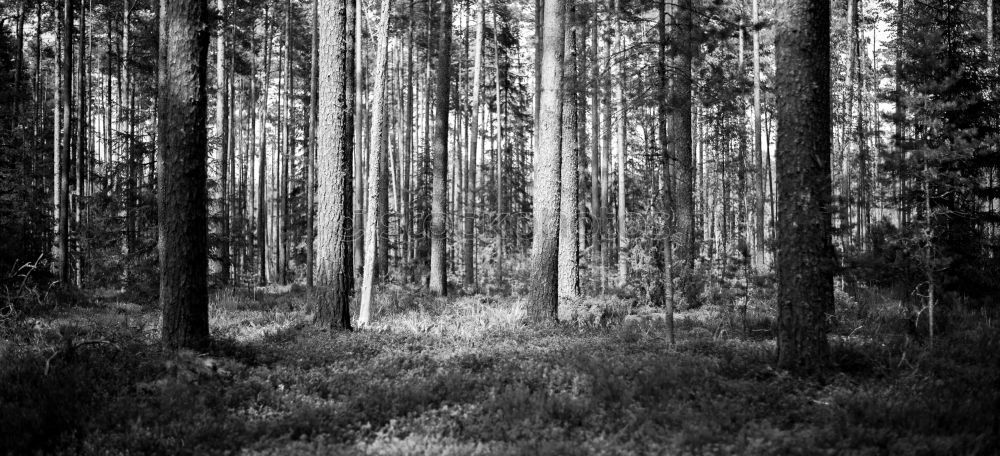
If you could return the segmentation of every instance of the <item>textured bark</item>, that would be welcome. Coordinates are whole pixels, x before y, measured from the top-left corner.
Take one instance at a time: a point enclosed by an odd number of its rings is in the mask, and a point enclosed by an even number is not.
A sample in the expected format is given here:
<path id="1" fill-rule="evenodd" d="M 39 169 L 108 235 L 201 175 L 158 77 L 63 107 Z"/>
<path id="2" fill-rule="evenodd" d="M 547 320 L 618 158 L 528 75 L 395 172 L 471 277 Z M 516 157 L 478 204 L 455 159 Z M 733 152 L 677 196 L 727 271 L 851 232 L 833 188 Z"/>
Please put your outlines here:
<path id="1" fill-rule="evenodd" d="M 474 259 L 475 237 L 475 215 L 476 203 L 475 199 L 477 184 L 477 157 L 479 130 L 480 97 L 482 80 L 482 65 L 485 23 L 485 0 L 478 0 L 477 27 L 474 56 L 473 80 L 471 90 L 472 101 L 470 115 L 471 119 L 469 149 L 469 156 L 465 199 L 464 246 L 463 252 L 464 274 L 464 281 L 466 285 L 475 285 L 475 264 Z"/>
<path id="2" fill-rule="evenodd" d="M 590 212 L 592 220 L 592 238 L 591 242 L 592 254 L 592 262 L 598 263 L 601 257 L 602 238 L 601 181 L 600 152 L 600 89 L 599 85 L 600 77 L 600 67 L 598 39 L 600 27 L 595 15 L 591 40 L 592 55 L 591 62 L 592 67 L 591 84 L 592 95 L 591 100 L 591 158 L 590 162 L 591 176 L 591 203 Z"/>
<path id="3" fill-rule="evenodd" d="M 450 90 L 450 70 L 452 15 L 452 0 L 443 0 L 443 8 L 440 19 L 436 89 L 436 110 L 434 123 L 433 158 L 433 171 L 431 214 L 431 238 L 430 291 L 437 295 L 447 295 L 446 240 L 446 225 L 448 150 L 448 133 Z"/>
<path id="4" fill-rule="evenodd" d="M 319 32 L 318 1 L 313 0 L 312 5 L 310 87 L 309 106 L 309 133 L 307 142 L 306 163 L 307 182 L 306 186 L 307 208 L 306 243 L 306 285 L 310 288 L 314 286 L 315 256 L 314 240 L 315 236 L 315 208 L 316 180 L 317 122 L 319 98 L 318 91 Z"/>
<path id="5" fill-rule="evenodd" d="M 62 123 L 62 111 L 64 107 L 61 97 L 65 96 L 66 85 L 61 81 L 65 77 L 64 68 L 67 64 L 63 60 L 61 52 L 63 47 L 63 34 L 56 33 L 57 37 L 55 61 L 55 66 L 53 74 L 54 85 L 53 122 L 53 152 L 54 174 L 53 178 L 54 212 L 53 211 L 55 241 L 53 245 L 53 272 L 58 278 L 61 284 L 68 284 L 69 270 L 67 250 L 68 246 L 68 212 L 69 190 L 68 182 L 69 162 L 69 155 L 68 148 L 63 148 L 62 128 L 66 128 Z"/>
<path id="6" fill-rule="evenodd" d="M 562 87 L 564 43 L 563 2 L 550 0 L 545 2 L 542 16 L 542 54 L 539 68 L 540 76 L 538 115 L 536 119 L 537 140 L 534 157 L 533 212 L 534 225 L 531 258 L 531 283 L 527 308 L 527 319 L 536 322 L 555 321 L 557 317 L 558 301 L 558 262 L 561 153 L 561 129 Z"/>
<path id="7" fill-rule="evenodd" d="M 216 85 L 217 91 L 216 104 L 216 131 L 219 142 L 219 149 L 221 216 L 220 279 L 223 284 L 228 284 L 230 276 L 230 246 L 229 181 L 229 95 L 227 84 L 226 57 L 226 39 L 224 22 L 217 28 L 216 51 Z M 225 16 L 225 0 L 217 0 L 217 14 L 224 20 Z"/>
<path id="8" fill-rule="evenodd" d="M 663 165 L 661 183 L 661 200 L 662 214 L 664 218 L 663 255 L 664 289 L 665 311 L 667 319 L 667 338 L 670 344 L 675 344 L 674 319 L 674 311 L 675 305 L 672 269 L 673 265 L 673 222 L 672 211 L 673 207 L 672 192 L 673 177 L 670 172 L 669 139 L 667 135 L 667 120 L 669 113 L 666 94 L 669 88 L 666 66 L 666 51 L 669 40 L 666 29 L 666 0 L 658 0 L 658 19 L 657 23 L 658 45 L 657 65 L 659 97 L 658 96 L 656 125 L 659 151 Z"/>
<path id="9" fill-rule="evenodd" d="M 317 207 L 315 247 L 316 260 L 315 287 L 312 294 L 316 309 L 316 323 L 338 329 L 351 329 L 350 302 L 354 292 L 352 218 L 353 204 L 354 90 L 353 20 L 355 11 L 351 0 L 319 0 L 318 24 L 318 96 L 314 103 L 318 105 L 316 136 L 316 170 L 317 176 L 316 201 Z"/>
<path id="10" fill-rule="evenodd" d="M 692 70 L 693 46 L 692 28 L 693 4 L 692 0 L 682 0 L 674 8 L 674 21 L 672 29 L 676 51 L 673 63 L 675 75 L 672 81 L 670 98 L 672 105 L 670 124 L 671 129 L 670 136 L 674 149 L 671 167 L 675 178 L 673 198 L 677 262 L 680 269 L 674 274 L 682 279 L 682 290 L 689 306 L 695 305 L 698 292 L 689 282 L 698 251 L 695 245 L 693 204 L 694 195 L 692 159 Z"/>
<path id="11" fill-rule="evenodd" d="M 577 24 L 572 0 L 568 0 L 564 6 L 567 10 L 564 20 L 567 27 L 564 31 L 564 49 L 566 66 L 563 73 L 562 108 L 562 131 L 560 185 L 558 257 L 558 294 L 560 298 L 575 298 L 580 294 L 578 257 L 579 253 L 578 221 L 579 215 L 578 209 L 579 153 L 576 134 L 578 127 L 577 90 L 580 67 L 577 62 L 577 51 L 576 40 L 579 29 Z"/>
<path id="12" fill-rule="evenodd" d="M 753 0 L 752 7 L 753 32 L 752 37 L 753 63 L 753 113 L 754 155 L 757 172 L 755 181 L 757 197 L 755 207 L 755 232 L 757 241 L 754 260 L 757 271 L 762 273 L 765 269 L 766 241 L 765 228 L 765 214 L 764 210 L 766 194 L 765 189 L 765 180 L 769 179 L 763 164 L 761 141 L 761 106 L 760 73 L 760 46 L 759 37 L 760 33 L 757 27 L 759 19 L 758 4 L 760 0 Z"/>
<path id="13" fill-rule="evenodd" d="M 384 139 L 386 132 L 386 72 L 388 48 L 388 29 L 390 0 L 381 0 L 381 10 L 377 38 L 376 58 L 371 72 L 374 85 L 372 94 L 371 111 L 373 123 L 370 136 L 370 151 L 376 155 L 370 158 L 367 180 L 368 188 L 368 205 L 365 220 L 365 246 L 362 289 L 358 320 L 358 326 L 365 326 L 370 322 L 371 308 L 377 272 L 376 241 L 381 221 L 380 212 L 386 209 L 383 206 L 387 200 L 382 195 L 388 190 L 382 183 L 384 175 L 383 169 L 387 167 L 386 149 Z"/>
<path id="14" fill-rule="evenodd" d="M 793 0 L 781 4 L 776 39 L 777 150 L 776 155 L 778 206 L 776 263 L 778 284 L 779 326 L 778 340 L 779 366 L 803 373 L 825 365 L 828 358 L 826 311 L 832 309 L 834 260 L 831 239 L 831 183 L 830 44 L 830 3 L 823 0 Z"/>
<path id="15" fill-rule="evenodd" d="M 162 310 L 162 343 L 169 348 L 205 349 L 209 341 L 207 276 L 208 270 L 207 177 L 207 94 L 206 90 L 207 58 L 209 42 L 206 0 L 165 0 L 165 36 L 169 37 L 166 47 L 166 78 L 160 88 L 162 104 L 159 119 L 168 135 L 164 138 L 159 181 L 159 218 L 160 298 Z"/>

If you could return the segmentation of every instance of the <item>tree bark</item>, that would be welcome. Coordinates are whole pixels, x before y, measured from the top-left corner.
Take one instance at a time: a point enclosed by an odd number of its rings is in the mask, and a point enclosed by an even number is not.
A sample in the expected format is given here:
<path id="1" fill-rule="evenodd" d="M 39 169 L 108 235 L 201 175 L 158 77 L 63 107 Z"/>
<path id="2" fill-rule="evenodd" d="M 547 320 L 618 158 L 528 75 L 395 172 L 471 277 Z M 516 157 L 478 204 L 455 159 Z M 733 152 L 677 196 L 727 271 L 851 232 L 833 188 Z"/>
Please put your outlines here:
<path id="1" fill-rule="evenodd" d="M 162 104 L 159 119 L 168 135 L 163 139 L 159 180 L 159 216 L 160 296 L 162 311 L 162 343 L 167 349 L 188 348 L 199 350 L 206 348 L 209 342 L 207 277 L 208 269 L 207 178 L 207 103 L 206 80 L 209 39 L 206 0 L 164 0 L 165 37 L 169 37 L 166 47 L 166 79 L 160 88 Z"/>
<path id="2" fill-rule="evenodd" d="M 436 103 L 432 193 L 431 210 L 431 242 L 430 291 L 438 296 L 447 295 L 447 270 L 445 262 L 446 250 L 446 226 L 448 147 L 448 133 L 449 111 L 451 39 L 452 19 L 452 0 L 443 0 L 443 8 L 440 19 L 436 89 Z"/>
<path id="3" fill-rule="evenodd" d="M 533 210 L 534 225 L 531 258 L 531 269 L 532 277 L 526 317 L 533 322 L 555 321 L 557 317 L 558 301 L 558 265 L 561 150 L 561 124 L 563 60 L 564 47 L 563 2 L 549 0 L 544 2 L 542 18 L 542 54 L 539 68 L 540 80 L 538 111 L 536 122 L 537 140 L 534 159 Z"/>
<path id="4" fill-rule="evenodd" d="M 691 278 L 693 272 L 694 260 L 698 253 L 695 243 L 693 206 L 694 194 L 692 160 L 692 62 L 694 50 L 693 39 L 693 0 L 681 0 L 673 9 L 673 30 L 674 42 L 677 47 L 673 65 L 676 72 L 672 81 L 670 99 L 673 106 L 670 119 L 671 137 L 674 148 L 673 162 L 671 168 L 675 178 L 673 198 L 675 210 L 674 217 L 676 245 L 676 258 L 679 268 L 676 275 L 680 277 L 682 285 L 682 291 L 688 306 L 696 305 L 698 292 L 693 285 Z"/>
<path id="5" fill-rule="evenodd" d="M 828 312 L 832 312 L 834 259 L 831 238 L 831 212 L 832 184 L 830 176 L 831 133 L 830 94 L 830 3 L 823 0 L 792 0 L 781 4 L 776 38 L 777 148 L 778 199 L 777 252 L 778 303 L 779 307 L 778 357 L 779 367 L 806 373 L 824 365 L 829 357 L 826 337 Z"/>
<path id="6" fill-rule="evenodd" d="M 579 30 L 576 20 L 574 1 L 568 0 L 564 6 L 567 10 L 563 19 L 566 26 L 564 30 L 564 50 L 566 66 L 562 79 L 562 131 L 560 184 L 558 256 L 558 296 L 563 299 L 573 299 L 579 295 L 579 276 L 578 257 L 579 253 L 578 222 L 578 189 L 579 173 L 578 144 L 576 135 L 578 127 L 577 93 L 579 68 L 577 61 L 576 37 Z"/>
<path id="7" fill-rule="evenodd" d="M 483 49 L 485 25 L 485 12 L 486 6 L 484 0 L 479 0 L 478 5 L 476 38 L 474 52 L 473 80 L 471 90 L 472 101 L 470 114 L 471 120 L 469 148 L 469 156 L 465 200 L 464 243 L 463 255 L 464 271 L 464 281 L 466 285 L 474 286 L 476 282 L 474 254 L 475 242 L 475 224 L 477 177 L 477 156 L 479 132 L 480 90 L 482 82 Z"/>
<path id="8" fill-rule="evenodd" d="M 336 329 L 351 330 L 350 302 L 354 293 L 355 283 L 353 271 L 353 199 L 354 101 L 354 33 L 353 20 L 356 13 L 353 1 L 331 0 L 320 0 L 316 9 L 322 11 L 318 15 L 317 53 L 313 55 L 318 57 L 317 88 L 316 149 L 315 155 L 317 180 L 316 198 L 317 208 L 315 245 L 316 259 L 315 287 L 312 292 L 313 300 L 317 308 L 316 323 Z"/>
<path id="9" fill-rule="evenodd" d="M 312 5 L 311 40 L 310 91 L 309 104 L 309 133 L 307 142 L 306 163 L 307 182 L 306 187 L 307 209 L 306 244 L 306 285 L 310 288 L 314 287 L 315 251 L 314 241 L 315 237 L 316 185 L 316 175 L 317 127 L 318 107 L 319 103 L 318 88 L 319 34 L 318 0 L 313 0 Z"/>
<path id="10" fill-rule="evenodd" d="M 219 148 L 221 216 L 220 277 L 222 284 L 228 284 L 230 277 L 230 238 L 229 187 L 229 106 L 229 96 L 227 84 L 226 57 L 225 17 L 225 0 L 217 0 L 217 13 L 222 21 L 217 28 L 216 53 L 216 85 L 217 91 L 216 104 L 216 130 L 220 144 Z"/>
<path id="11" fill-rule="evenodd" d="M 755 228 L 757 242 L 755 252 L 755 265 L 758 272 L 763 272 L 765 268 L 766 256 L 765 215 L 764 211 L 766 194 L 765 189 L 765 179 L 768 179 L 763 163 L 761 140 L 761 110 L 760 69 L 760 48 L 758 24 L 759 20 L 758 4 L 760 0 L 753 0 L 752 9 L 752 24 L 753 76 L 754 154 L 757 172 L 755 184 L 757 189 Z"/>
<path id="12" fill-rule="evenodd" d="M 373 296 L 377 272 L 377 263 L 376 240 L 381 222 L 380 213 L 386 200 L 382 195 L 388 190 L 382 183 L 384 175 L 383 168 L 387 168 L 385 142 L 384 142 L 386 118 L 386 75 L 390 0 L 381 0 L 381 10 L 378 30 L 376 35 L 377 43 L 375 60 L 371 73 L 374 84 L 372 95 L 371 112 L 373 123 L 370 136 L 370 151 L 376 155 L 370 159 L 368 170 L 368 205 L 365 220 L 365 248 L 362 286 L 358 322 L 358 326 L 366 326 L 370 321 Z"/>

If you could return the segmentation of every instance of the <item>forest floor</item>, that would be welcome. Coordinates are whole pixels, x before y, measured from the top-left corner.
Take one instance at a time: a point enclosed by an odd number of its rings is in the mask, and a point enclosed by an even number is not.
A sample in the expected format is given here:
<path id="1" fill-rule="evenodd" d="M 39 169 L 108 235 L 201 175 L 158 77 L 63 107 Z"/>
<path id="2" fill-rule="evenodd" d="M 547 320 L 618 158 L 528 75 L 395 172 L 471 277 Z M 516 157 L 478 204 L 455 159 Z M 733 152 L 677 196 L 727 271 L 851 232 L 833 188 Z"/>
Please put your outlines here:
<path id="1" fill-rule="evenodd" d="M 6 322 L 0 333 L 0 453 L 127 454 L 815 454 L 997 454 L 1000 401 L 1000 338 L 995 317 L 967 313 L 932 345 L 902 334 L 875 334 L 875 316 L 830 336 L 836 366 L 818 377 L 798 378 L 774 368 L 775 344 L 766 315 L 750 315 L 749 338 L 725 324 L 729 314 L 713 307 L 679 313 L 677 345 L 670 347 L 654 318 L 624 318 L 632 310 L 620 300 L 595 298 L 577 306 L 597 318 L 573 316 L 574 323 L 534 329 L 519 322 L 524 309 L 515 299 L 478 296 L 438 299 L 416 295 L 405 289 L 382 290 L 371 328 L 344 334 L 313 327 L 302 290 L 216 293 L 211 307 L 213 347 L 209 353 L 168 355 L 157 347 L 157 310 L 105 299 L 80 307 L 56 308 L 32 317 Z"/>

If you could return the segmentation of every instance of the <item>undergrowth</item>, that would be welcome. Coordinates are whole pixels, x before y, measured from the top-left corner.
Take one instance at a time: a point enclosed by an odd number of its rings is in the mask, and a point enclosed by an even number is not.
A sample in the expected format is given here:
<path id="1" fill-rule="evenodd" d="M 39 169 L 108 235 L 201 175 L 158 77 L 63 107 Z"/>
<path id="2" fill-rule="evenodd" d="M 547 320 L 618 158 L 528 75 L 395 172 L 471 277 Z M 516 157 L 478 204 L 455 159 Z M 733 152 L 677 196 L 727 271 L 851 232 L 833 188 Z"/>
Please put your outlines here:
<path id="1" fill-rule="evenodd" d="M 821 377 L 797 378 L 774 368 L 773 312 L 765 296 L 751 297 L 744 315 L 739 307 L 705 306 L 677 314 L 678 344 L 670 347 L 659 324 L 627 324 L 628 316 L 655 311 L 618 298 L 593 298 L 564 304 L 561 326 L 530 328 L 522 323 L 524 304 L 516 299 L 476 295 L 444 299 L 392 284 L 378 291 L 371 327 L 350 333 L 331 332 L 311 325 L 307 291 L 298 288 L 225 290 L 214 294 L 211 309 L 214 343 L 209 353 L 163 353 L 157 345 L 157 313 L 132 304 L 105 302 L 4 324 L 0 350 L 0 453 L 113 454 L 818 454 L 996 454 L 1000 343 L 993 318 L 969 312 L 952 318 L 961 331 L 951 331 L 931 344 L 884 323 L 895 319 L 891 304 L 846 315 L 830 337 L 834 366 Z"/>

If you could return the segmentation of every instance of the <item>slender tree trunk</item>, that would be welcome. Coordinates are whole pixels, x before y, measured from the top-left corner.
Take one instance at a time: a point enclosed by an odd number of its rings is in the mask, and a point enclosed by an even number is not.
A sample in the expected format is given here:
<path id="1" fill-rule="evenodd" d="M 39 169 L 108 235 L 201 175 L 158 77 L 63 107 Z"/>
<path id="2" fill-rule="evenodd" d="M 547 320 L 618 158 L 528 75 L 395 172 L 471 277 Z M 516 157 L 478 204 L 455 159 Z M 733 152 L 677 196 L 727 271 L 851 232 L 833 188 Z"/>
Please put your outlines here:
<path id="1" fill-rule="evenodd" d="M 363 76 L 364 56 L 362 41 L 363 36 L 362 27 L 363 8 L 361 0 L 355 0 L 354 9 L 356 13 L 354 25 L 354 46 L 358 51 L 352 55 L 355 59 L 354 72 L 355 90 L 354 123 L 353 127 L 356 146 L 352 149 L 354 154 L 354 166 L 353 219 L 353 267 L 358 268 L 353 273 L 357 278 L 364 263 L 364 245 L 363 241 L 364 223 L 364 214 L 363 186 L 365 182 L 363 157 L 364 91 L 364 80 Z"/>
<path id="2" fill-rule="evenodd" d="M 766 256 L 765 217 L 764 208 L 766 195 L 765 188 L 765 182 L 767 178 L 763 164 L 761 141 L 761 110 L 760 69 L 760 45 L 758 25 L 759 20 L 758 4 L 760 0 L 753 0 L 752 10 L 753 20 L 752 46 L 753 52 L 753 78 L 754 154 L 757 172 L 756 185 L 757 198 L 755 202 L 756 219 L 755 230 L 756 234 L 755 267 L 759 273 L 765 270 Z"/>
<path id="3" fill-rule="evenodd" d="M 474 52 L 473 82 L 471 89 L 471 108 L 470 113 L 471 133 L 468 151 L 469 155 L 465 199 L 465 215 L 464 228 L 465 234 L 463 254 L 464 272 L 464 281 L 466 285 L 475 286 L 475 263 L 474 259 L 475 237 L 475 218 L 477 179 L 477 156 L 479 132 L 480 90 L 482 82 L 482 67 L 483 47 L 485 28 L 485 12 L 486 6 L 484 0 L 479 0 L 478 5 L 476 38 Z"/>
<path id="4" fill-rule="evenodd" d="M 52 251 L 53 261 L 53 273 L 58 277 L 60 284 L 65 285 L 68 281 L 68 264 L 66 252 L 68 231 L 67 223 L 68 183 L 68 157 L 64 157 L 62 147 L 62 93 L 64 89 L 62 82 L 64 61 L 62 55 L 63 35 L 57 31 L 56 36 L 56 50 L 54 58 L 53 85 L 54 92 L 53 115 L 53 203 L 54 239 Z M 54 8 L 53 15 L 60 16 Z"/>
<path id="5" fill-rule="evenodd" d="M 207 100 L 206 83 L 209 37 L 207 19 L 208 9 L 206 0 L 164 0 L 165 37 L 169 37 L 166 47 L 166 78 L 160 88 L 161 110 L 159 114 L 165 132 L 171 132 L 163 141 L 164 148 L 161 155 L 158 193 L 159 199 L 160 297 L 162 312 L 162 343 L 169 348 L 190 348 L 198 350 L 206 348 L 209 341 L 208 302 L 207 143 Z"/>
<path id="6" fill-rule="evenodd" d="M 87 156 L 87 110 L 88 106 L 87 85 L 86 34 L 87 30 L 86 17 L 87 12 L 81 0 L 80 15 L 80 23 L 78 61 L 78 98 L 77 133 L 75 177 L 75 210 L 76 252 L 75 283 L 78 288 L 83 286 L 84 249 L 83 228 L 82 224 L 85 207 L 84 203 Z M 21 72 L 19 66 L 17 72 Z"/>
<path id="7" fill-rule="evenodd" d="M 776 82 L 778 132 L 777 147 L 777 170 L 778 178 L 777 267 L 779 312 L 778 357 L 780 367 L 802 372 L 813 370 L 825 364 L 828 358 L 828 346 L 826 337 L 828 313 L 832 312 L 834 259 L 830 236 L 832 183 L 830 177 L 831 128 L 830 107 L 830 2 L 823 0 L 791 0 L 781 5 L 776 40 L 777 77 Z"/>
<path id="8" fill-rule="evenodd" d="M 309 288 L 314 287 L 315 253 L 315 222 L 316 204 L 315 200 L 316 190 L 317 137 L 319 96 L 318 92 L 319 32 L 318 0 L 312 1 L 310 89 L 309 106 L 309 133 L 307 141 L 306 162 L 307 183 L 306 187 L 307 201 L 306 252 L 306 283 Z M 349 24 L 342 24 L 341 26 L 345 33 Z M 350 235 L 346 238 L 350 243 Z M 349 222 L 351 217 L 345 217 Z M 351 55 L 344 58 L 352 58 Z M 344 242 L 338 242 L 339 246 Z M 343 130 L 340 135 L 344 135 Z"/>
<path id="9" fill-rule="evenodd" d="M 385 96 L 388 37 L 388 26 L 390 6 L 390 0 L 381 0 L 381 10 L 377 38 L 376 57 L 371 73 L 374 83 L 372 95 L 371 111 L 373 123 L 370 136 L 370 151 L 376 154 L 371 158 L 368 171 L 368 206 L 365 221 L 365 249 L 362 286 L 358 322 L 358 326 L 366 326 L 370 321 L 373 296 L 376 277 L 376 242 L 380 221 L 379 213 L 385 200 L 381 195 L 388 189 L 381 184 L 383 169 L 386 165 L 386 152 L 383 139 L 385 134 L 386 110 Z"/>
<path id="10" fill-rule="evenodd" d="M 558 298 L 575 298 L 580 294 L 578 258 L 579 252 L 578 223 L 578 199 L 579 167 L 577 133 L 579 119 L 577 107 L 578 99 L 579 70 L 576 40 L 579 31 L 574 2 L 570 0 L 563 7 L 567 9 L 564 18 L 564 50 L 566 66 L 562 78 L 562 126 L 560 185 L 558 255 Z"/>
<path id="11" fill-rule="evenodd" d="M 60 149 L 60 159 L 61 163 L 60 178 L 61 209 L 59 213 L 59 250 L 62 254 L 57 257 L 60 282 L 65 285 L 69 283 L 70 274 L 69 255 L 69 226 L 70 194 L 69 190 L 70 160 L 72 149 L 72 93 L 73 71 L 73 0 L 64 0 L 63 29 L 62 94 L 61 98 L 62 130 L 62 143 Z"/>
<path id="12" fill-rule="evenodd" d="M 216 130 L 220 144 L 219 155 L 221 199 L 221 216 L 220 279 L 223 284 L 228 284 L 230 276 L 230 222 L 228 185 L 229 175 L 229 110 L 229 94 L 227 88 L 226 53 L 225 18 L 225 0 L 217 0 L 217 13 L 223 21 L 217 29 L 216 50 L 216 88 L 217 92 L 216 103 Z"/>
<path id="13" fill-rule="evenodd" d="M 615 146 L 618 163 L 617 239 L 618 249 L 618 288 L 625 288 L 629 269 L 626 228 L 627 220 L 626 191 L 626 175 L 627 163 L 626 158 L 627 136 L 627 109 L 624 91 L 624 86 L 626 78 L 626 71 L 624 63 L 618 63 L 618 74 L 615 80 L 615 103 L 621 117 L 616 125 L 615 138 Z M 615 44 L 616 53 L 623 53 L 622 37 L 624 33 L 619 16 L 623 13 L 621 0 L 617 0 L 617 23 L 618 31 Z"/>
<path id="14" fill-rule="evenodd" d="M 537 140 L 534 161 L 533 217 L 534 221 L 531 266 L 532 282 L 529 293 L 527 316 L 530 321 L 543 322 L 556 320 L 558 305 L 558 269 L 561 148 L 561 121 L 564 41 L 563 12 L 564 2 L 549 0 L 544 2 L 541 28 L 542 52 L 539 73 L 540 85 L 536 123 Z"/>
<path id="15" fill-rule="evenodd" d="M 260 123 L 261 141 L 258 168 L 258 177 L 257 194 L 258 198 L 257 233 L 257 240 L 259 267 L 258 284 L 262 286 L 268 284 L 267 269 L 267 188 L 266 184 L 267 166 L 267 135 L 270 76 L 270 61 L 271 39 L 270 32 L 269 9 L 265 6 L 264 45 L 264 77 L 262 82 L 263 88 L 263 111 Z"/>
<path id="16" fill-rule="evenodd" d="M 447 270 L 445 262 L 446 250 L 446 223 L 448 151 L 448 114 L 449 108 L 452 13 L 452 0 L 443 0 L 443 8 L 440 19 L 436 89 L 436 104 L 433 173 L 431 212 L 431 248 L 430 289 L 432 293 L 442 296 L 447 294 Z"/>
<path id="17" fill-rule="evenodd" d="M 317 209 L 315 246 L 316 256 L 316 285 L 312 295 L 317 308 L 316 323 L 339 329 L 351 329 L 350 302 L 354 292 L 352 217 L 353 194 L 354 104 L 354 16 L 363 12 L 355 10 L 353 1 L 320 0 L 321 5 L 314 8 L 314 19 L 318 19 L 314 41 L 317 46 L 313 56 L 317 59 L 316 90 L 312 108 L 316 115 L 316 172 L 319 176 L 316 192 Z"/>
<path id="18" fill-rule="evenodd" d="M 591 63 L 592 67 L 591 86 L 592 95 L 591 104 L 591 205 L 590 212 L 592 220 L 592 237 L 591 246 L 593 255 L 592 262 L 596 264 L 602 257 L 602 237 L 603 225 L 601 205 L 601 178 L 600 145 L 600 94 L 601 90 L 600 77 L 600 65 L 598 39 L 600 27 L 595 14 L 594 21 L 591 47 L 592 56 Z"/>
<path id="19" fill-rule="evenodd" d="M 657 133 L 659 153 L 662 161 L 662 175 L 661 184 L 662 188 L 661 203 L 664 220 L 663 254 L 664 292 L 667 322 L 667 337 L 671 345 L 675 343 L 674 324 L 674 291 L 672 270 L 673 266 L 673 209 L 672 188 L 674 181 L 670 171 L 671 160 L 669 139 L 667 135 L 667 120 L 669 113 L 667 95 L 669 91 L 669 85 L 666 67 L 666 50 L 669 39 L 666 28 L 666 0 L 659 0 L 657 28 L 658 36 L 658 52 L 657 65 L 659 93 L 657 107 Z"/>

